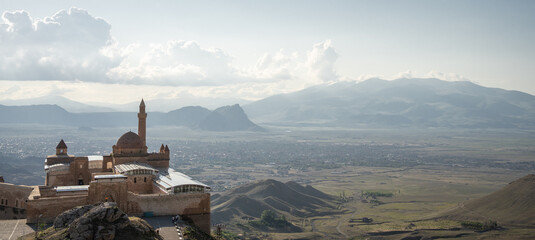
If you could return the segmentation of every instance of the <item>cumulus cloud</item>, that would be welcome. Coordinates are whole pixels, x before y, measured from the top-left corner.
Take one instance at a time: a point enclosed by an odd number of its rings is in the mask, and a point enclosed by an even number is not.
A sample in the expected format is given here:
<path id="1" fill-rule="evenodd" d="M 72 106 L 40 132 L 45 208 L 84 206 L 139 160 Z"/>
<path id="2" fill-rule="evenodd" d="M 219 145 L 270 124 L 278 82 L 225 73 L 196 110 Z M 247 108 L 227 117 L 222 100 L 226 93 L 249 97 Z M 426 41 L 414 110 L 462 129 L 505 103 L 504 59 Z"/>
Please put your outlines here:
<path id="1" fill-rule="evenodd" d="M 298 58 L 298 53 L 286 54 L 283 48 L 274 54 L 266 53 L 261 57 L 258 60 L 255 67 L 256 78 L 270 80 L 268 79 L 288 80 L 293 78 L 298 66 L 296 66 L 296 62 Z"/>
<path id="2" fill-rule="evenodd" d="M 4 12 L 0 21 L 0 81 L 12 84 L 16 82 L 22 84 L 24 91 L 5 89 L 0 86 L 0 93 L 13 90 L 13 94 L 0 96 L 9 99 L 23 98 L 22 92 L 27 92 L 34 88 L 32 96 L 51 95 L 76 96 L 85 92 L 89 93 L 98 86 L 100 92 L 118 87 L 131 89 L 132 92 L 155 88 L 158 96 L 170 95 L 178 92 L 189 91 L 210 96 L 234 95 L 249 99 L 256 99 L 274 94 L 295 91 L 315 84 L 343 80 L 337 73 L 334 66 L 338 56 L 329 40 L 312 45 L 311 49 L 306 53 L 288 52 L 283 49 L 263 54 L 255 63 L 247 66 L 237 66 L 232 55 L 218 48 L 206 48 L 194 41 L 169 41 L 148 46 L 134 43 L 121 48 L 110 33 L 111 25 L 106 20 L 90 15 L 86 10 L 75 8 L 68 10 L 62 10 L 50 17 L 34 20 L 29 13 L 24 11 Z M 167 86 L 168 92 L 162 92 L 160 86 Z M 63 83 L 61 88 L 49 87 Z"/>
<path id="3" fill-rule="evenodd" d="M 153 45 L 150 50 L 140 58 L 133 57 L 128 58 L 115 68 L 111 69 L 108 74 L 108 78 L 118 81 L 124 80 L 126 83 L 141 84 L 172 85 L 201 86 L 199 85 L 220 85 L 239 81 L 240 78 L 239 71 L 231 66 L 233 59 L 229 54 L 220 49 L 207 49 L 203 48 L 197 43 L 193 41 L 170 41 L 165 44 Z"/>
<path id="4" fill-rule="evenodd" d="M 330 40 L 325 41 L 314 45 L 312 51 L 308 52 L 308 56 L 307 63 L 309 76 L 315 80 L 319 82 L 327 82 L 334 81 L 338 80 L 338 75 L 334 68 L 334 64 L 337 60 L 338 56 L 331 44 Z"/>
<path id="5" fill-rule="evenodd" d="M 31 18 L 30 14 L 24 11 L 6 12 L 2 14 L 3 23 L 0 23 L 0 41 L 2 45 L 0 49 L 0 79 L 23 80 L 71 80 L 80 79 L 86 81 L 106 81 L 106 72 L 120 63 L 121 55 L 111 49 L 115 47 L 110 31 L 111 25 L 103 19 L 91 16 L 87 11 L 75 8 L 68 10 L 63 10 L 50 17 L 35 21 Z"/>

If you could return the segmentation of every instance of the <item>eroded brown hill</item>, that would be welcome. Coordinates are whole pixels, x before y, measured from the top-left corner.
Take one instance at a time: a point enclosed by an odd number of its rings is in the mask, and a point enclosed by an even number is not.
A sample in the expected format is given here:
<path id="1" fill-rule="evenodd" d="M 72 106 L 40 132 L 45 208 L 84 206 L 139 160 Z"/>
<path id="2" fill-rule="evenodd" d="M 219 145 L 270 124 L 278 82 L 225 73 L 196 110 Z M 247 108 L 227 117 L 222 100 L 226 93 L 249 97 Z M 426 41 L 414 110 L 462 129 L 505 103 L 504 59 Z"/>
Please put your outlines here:
<path id="1" fill-rule="evenodd" d="M 232 189 L 220 195 L 214 195 L 212 198 L 212 223 L 222 223 L 230 221 L 233 217 L 248 218 L 259 218 L 264 210 L 271 210 L 283 215 L 298 217 L 304 217 L 327 214 L 337 211 L 333 197 L 322 192 L 310 186 L 302 186 L 294 182 L 284 183 L 271 179 L 254 182 Z"/>
<path id="2" fill-rule="evenodd" d="M 462 204 L 458 207 L 445 213 L 442 217 L 458 220 L 475 220 L 480 221 L 491 220 L 496 221 L 501 224 L 535 225 L 535 174 L 530 174 L 514 181 L 501 189 L 484 197 L 468 201 Z"/>

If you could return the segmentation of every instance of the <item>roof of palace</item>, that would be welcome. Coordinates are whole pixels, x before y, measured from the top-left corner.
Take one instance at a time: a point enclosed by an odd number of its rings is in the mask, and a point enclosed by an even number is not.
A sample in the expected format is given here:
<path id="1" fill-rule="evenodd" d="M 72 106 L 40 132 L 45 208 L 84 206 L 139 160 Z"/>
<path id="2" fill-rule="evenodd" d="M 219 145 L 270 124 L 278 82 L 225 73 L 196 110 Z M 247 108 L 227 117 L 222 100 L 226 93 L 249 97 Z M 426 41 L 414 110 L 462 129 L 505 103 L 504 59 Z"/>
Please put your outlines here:
<path id="1" fill-rule="evenodd" d="M 135 133 L 131 131 L 129 131 L 121 136 L 118 140 L 116 144 L 117 147 L 124 148 L 143 148 L 144 146 L 143 142 L 139 136 Z"/>
<path id="2" fill-rule="evenodd" d="M 178 186 L 187 185 L 195 185 L 202 186 L 207 188 L 211 188 L 209 186 L 202 183 L 194 180 L 190 177 L 182 173 L 178 172 L 171 168 L 159 168 L 159 173 L 154 180 L 156 183 L 163 187 L 167 189 Z"/>
<path id="3" fill-rule="evenodd" d="M 148 164 L 136 162 L 131 162 L 133 163 L 127 163 L 115 165 L 115 172 L 123 174 L 121 173 L 123 173 L 134 170 L 150 170 L 156 173 L 159 171 Z"/>

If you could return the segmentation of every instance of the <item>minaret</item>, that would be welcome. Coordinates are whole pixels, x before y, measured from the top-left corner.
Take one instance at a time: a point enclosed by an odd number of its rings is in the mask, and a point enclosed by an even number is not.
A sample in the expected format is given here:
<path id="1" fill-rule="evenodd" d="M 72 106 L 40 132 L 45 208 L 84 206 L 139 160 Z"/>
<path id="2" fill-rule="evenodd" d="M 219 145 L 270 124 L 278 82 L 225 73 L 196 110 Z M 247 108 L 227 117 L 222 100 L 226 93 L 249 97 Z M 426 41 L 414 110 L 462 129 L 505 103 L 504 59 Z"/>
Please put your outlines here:
<path id="1" fill-rule="evenodd" d="M 142 100 L 139 107 L 138 120 L 139 118 L 138 125 L 138 134 L 141 139 L 143 143 L 143 146 L 146 146 L 146 121 L 147 115 L 145 111 L 145 104 L 143 100 L 142 98 Z"/>

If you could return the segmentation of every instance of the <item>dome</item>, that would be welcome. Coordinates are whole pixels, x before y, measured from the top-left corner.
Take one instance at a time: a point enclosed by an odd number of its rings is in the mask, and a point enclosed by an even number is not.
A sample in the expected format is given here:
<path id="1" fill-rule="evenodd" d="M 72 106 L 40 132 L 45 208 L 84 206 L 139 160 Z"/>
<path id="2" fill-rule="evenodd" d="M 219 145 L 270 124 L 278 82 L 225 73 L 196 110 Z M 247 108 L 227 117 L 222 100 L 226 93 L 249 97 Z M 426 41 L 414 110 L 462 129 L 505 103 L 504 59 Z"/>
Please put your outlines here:
<path id="1" fill-rule="evenodd" d="M 142 148 L 145 146 L 144 145 L 141 139 L 136 133 L 129 131 L 121 136 L 118 140 L 116 146 L 120 148 L 126 149 L 127 148 L 131 149 L 132 148 Z"/>

